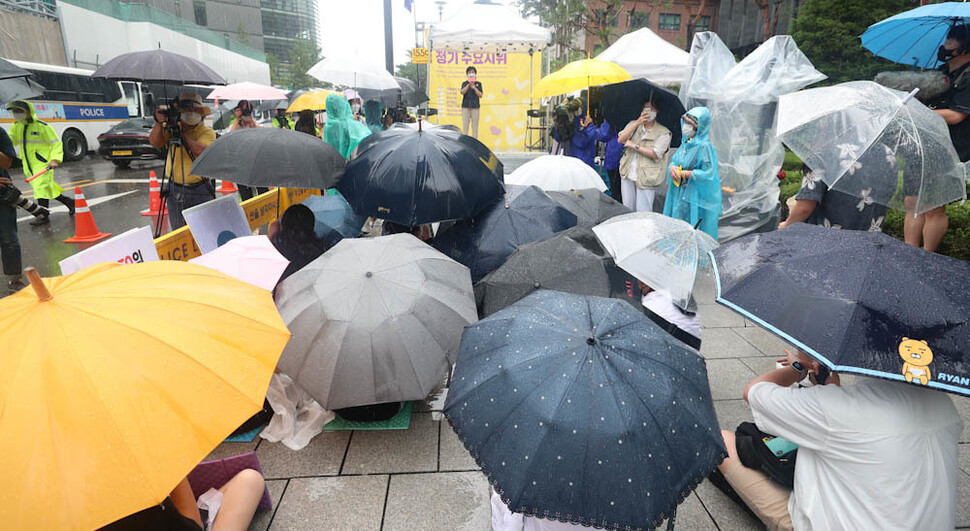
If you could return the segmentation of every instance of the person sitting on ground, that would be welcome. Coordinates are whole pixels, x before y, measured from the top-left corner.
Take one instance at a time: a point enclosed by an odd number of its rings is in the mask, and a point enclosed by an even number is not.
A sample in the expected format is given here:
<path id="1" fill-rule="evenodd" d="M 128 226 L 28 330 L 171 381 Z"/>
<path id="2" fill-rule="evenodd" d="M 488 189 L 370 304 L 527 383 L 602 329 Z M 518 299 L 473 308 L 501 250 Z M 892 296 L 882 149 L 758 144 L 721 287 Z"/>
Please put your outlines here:
<path id="1" fill-rule="evenodd" d="M 664 205 L 663 215 L 683 220 L 717 240 L 719 219 L 722 209 L 722 195 L 716 150 L 710 140 L 711 114 L 707 107 L 695 107 L 683 115 L 681 124 L 683 136 L 682 143 L 673 156 L 668 171 L 668 190 Z"/>
<path id="2" fill-rule="evenodd" d="M 777 361 L 784 366 L 753 379 L 742 395 L 750 405 L 757 429 L 798 444 L 793 491 L 781 487 L 760 471 L 747 468 L 739 460 L 734 432 L 721 431 L 729 455 L 718 468 L 732 488 L 770 529 L 954 529 L 956 512 L 956 491 L 960 470 L 957 445 L 964 426 L 949 396 L 941 392 L 905 383 L 873 378 L 862 378 L 853 385 L 842 387 L 838 375 L 833 373 L 819 386 L 820 364 L 800 351 Z M 807 376 L 815 385 L 805 388 L 792 387 Z"/>
<path id="3" fill-rule="evenodd" d="M 789 212 L 788 218 L 779 225 L 779 229 L 783 229 L 795 223 L 801 222 L 833 228 L 849 230 L 874 231 L 881 231 L 887 210 L 886 206 L 834 189 L 830 189 L 822 179 L 807 166 L 803 164 L 803 178 L 801 188 L 794 198 L 795 202 Z M 887 167 L 881 172 L 891 178 L 896 175 L 895 164 L 890 169 L 887 157 L 872 157 L 881 160 Z"/>
<path id="4" fill-rule="evenodd" d="M 650 319 L 673 336 L 696 351 L 699 351 L 701 339 L 700 318 L 696 311 L 685 310 L 676 305 L 667 295 L 655 290 L 648 285 L 638 280 L 638 287 L 642 296 L 641 303 Z"/>
<path id="5" fill-rule="evenodd" d="M 312 110 L 304 110 L 299 112 L 299 117 L 294 126 L 294 130 L 308 134 L 313 136 L 320 137 L 320 131 L 316 124 L 314 113 Z"/>
<path id="6" fill-rule="evenodd" d="M 645 100 L 640 115 L 636 120 L 630 122 L 618 135 L 617 142 L 625 147 L 620 161 L 619 174 L 620 172 L 623 204 L 635 212 L 652 212 L 657 189 L 664 183 L 666 166 L 664 156 L 668 151 L 672 138 L 672 133 L 664 126 L 656 122 L 658 108 L 651 100 Z"/>
<path id="7" fill-rule="evenodd" d="M 191 486 L 186 478 L 182 480 L 161 504 L 128 516 L 101 528 L 101 531 L 196 531 L 206 529 Z M 212 531 L 244 531 L 248 528 L 264 493 L 265 483 L 263 476 L 257 471 L 252 469 L 243 469 L 218 490 L 221 495 L 221 503 L 214 517 L 209 515 Z"/>
<path id="8" fill-rule="evenodd" d="M 301 269 L 324 253 L 328 248 L 324 240 L 318 237 L 314 231 L 315 217 L 312 211 L 306 206 L 302 204 L 295 204 L 286 209 L 279 220 L 271 223 L 268 232 L 270 240 L 276 248 L 290 263 L 284 271 L 279 280 L 281 282 L 294 273 Z"/>

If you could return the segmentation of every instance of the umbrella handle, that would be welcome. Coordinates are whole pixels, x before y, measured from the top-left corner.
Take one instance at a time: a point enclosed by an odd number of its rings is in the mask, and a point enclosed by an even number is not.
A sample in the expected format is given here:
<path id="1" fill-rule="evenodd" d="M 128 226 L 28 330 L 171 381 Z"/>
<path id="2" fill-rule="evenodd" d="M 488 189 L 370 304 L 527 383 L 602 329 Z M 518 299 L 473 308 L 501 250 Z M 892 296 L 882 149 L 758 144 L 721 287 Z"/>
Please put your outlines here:
<path id="1" fill-rule="evenodd" d="M 915 87 L 909 94 L 903 98 L 902 103 L 904 105 L 911 99 L 920 91 L 920 87 Z"/>

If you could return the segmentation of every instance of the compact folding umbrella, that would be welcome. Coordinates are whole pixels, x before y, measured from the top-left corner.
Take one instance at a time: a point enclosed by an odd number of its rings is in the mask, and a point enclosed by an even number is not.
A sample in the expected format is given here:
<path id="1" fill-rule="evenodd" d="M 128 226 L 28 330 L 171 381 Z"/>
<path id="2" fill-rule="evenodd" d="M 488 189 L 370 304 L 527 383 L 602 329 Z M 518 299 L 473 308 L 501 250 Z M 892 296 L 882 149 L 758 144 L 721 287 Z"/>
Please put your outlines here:
<path id="1" fill-rule="evenodd" d="M 505 183 L 525 186 L 534 185 L 546 191 L 564 191 L 594 188 L 602 192 L 607 189 L 605 182 L 597 172 L 578 158 L 561 155 L 543 155 L 523 164 L 507 177 Z"/>
<path id="2" fill-rule="evenodd" d="M 577 190 L 548 192 L 551 197 L 578 217 L 577 225 L 585 227 L 591 227 L 616 216 L 633 212 L 621 203 L 613 199 L 595 188 Z"/>
<path id="3" fill-rule="evenodd" d="M 477 282 L 500 265 L 518 246 L 548 238 L 561 231 L 576 225 L 577 217 L 535 186 L 521 187 L 509 185 L 504 199 L 493 204 L 475 218 L 458 221 L 453 227 L 436 236 L 434 246 L 440 251 L 471 268 L 472 280 Z"/>
<path id="4" fill-rule="evenodd" d="M 486 276 L 474 288 L 482 316 L 487 316 L 505 308 L 533 292 L 542 289 L 585 295 L 624 299 L 636 308 L 641 308 L 640 292 L 636 287 L 636 279 L 616 266 L 609 254 L 604 250 L 590 229 L 583 227 L 575 227 L 562 232 L 547 240 L 522 245 L 506 259 L 500 267 Z"/>
<path id="5" fill-rule="evenodd" d="M 322 111 L 326 110 L 326 100 L 329 95 L 334 94 L 340 95 L 338 92 L 329 90 L 315 90 L 302 93 L 296 97 L 286 109 L 286 113 L 295 113 L 305 110 Z"/>
<path id="6" fill-rule="evenodd" d="M 314 230 L 317 236 L 325 240 L 328 246 L 333 246 L 344 238 L 355 238 L 359 236 L 364 223 L 367 218 L 353 212 L 352 208 L 341 194 L 321 196 L 312 196 L 301 203 L 312 211 L 315 217 L 315 223 Z"/>
<path id="7" fill-rule="evenodd" d="M 210 92 L 206 98 L 210 100 L 281 100 L 286 98 L 287 92 L 283 90 L 268 86 L 246 81 L 218 87 Z"/>
<path id="8" fill-rule="evenodd" d="M 704 360 L 623 301 L 542 290 L 465 329 L 444 412 L 449 422 L 511 512 L 604 529 L 655 529 L 666 516 L 672 520 L 677 506 L 726 456 L 709 388 Z"/>
<path id="9" fill-rule="evenodd" d="M 825 182 L 828 187 L 860 198 L 860 209 L 872 202 L 904 210 L 904 197 L 914 196 L 917 214 L 967 197 L 964 167 L 953 146 L 948 127 L 942 117 L 908 94 L 868 81 L 856 81 L 782 95 L 778 101 L 777 136 L 813 170 L 813 175 Z"/>
<path id="10" fill-rule="evenodd" d="M 695 229 L 686 222 L 651 212 L 638 212 L 612 218 L 592 228 L 597 237 L 619 266 L 655 290 L 664 294 L 682 309 L 691 307 L 693 287 L 698 273 L 711 266 L 707 253 L 718 246 L 716 241 L 704 232 Z"/>
<path id="11" fill-rule="evenodd" d="M 780 231 L 746 236 L 713 251 L 717 285 L 717 301 L 793 344 L 834 371 L 866 375 L 905 382 L 970 396 L 970 375 L 967 371 L 967 357 L 970 352 L 970 299 L 966 296 L 970 278 L 970 263 L 924 251 L 878 232 L 848 231 L 798 224 Z"/>
<path id="12" fill-rule="evenodd" d="M 566 64 L 558 71 L 544 77 L 537 82 L 532 92 L 532 97 L 537 98 L 551 97 L 589 88 L 593 86 L 621 82 L 631 78 L 630 74 L 622 67 L 613 62 L 596 59 L 583 59 Z"/>
<path id="13" fill-rule="evenodd" d="M 200 256 L 189 260 L 189 262 L 204 266 L 221 272 L 235 278 L 270 291 L 274 289 L 284 271 L 290 263 L 273 245 L 266 235 L 256 235 L 235 238 L 227 242 L 216 249 Z"/>
<path id="14" fill-rule="evenodd" d="M 500 198 L 504 190 L 501 182 L 496 178 L 493 165 L 483 156 L 482 147 L 471 148 L 463 135 L 449 128 L 415 129 L 404 126 L 396 127 L 367 136 L 357 147 L 357 156 L 347 164 L 347 172 L 337 187 L 358 214 L 384 219 L 409 227 L 434 222 L 473 217 Z"/>
<path id="15" fill-rule="evenodd" d="M 91 77 L 148 82 L 206 85 L 226 85 L 227 81 L 212 69 L 200 61 L 186 56 L 160 49 L 126 53 L 112 58 L 93 73 Z"/>
<path id="16" fill-rule="evenodd" d="M 11 529 L 94 529 L 162 502 L 180 481 L 228 435 L 261 408 L 273 370 L 289 335 L 269 292 L 199 265 L 167 260 L 128 265 L 100 264 L 67 276 L 41 280 L 31 269 L 27 272 L 34 290 L 26 289 L 0 300 L 0 342 L 11 346 L 0 359 L 0 460 L 7 489 L 18 494 L 0 499 L 0 520 Z"/>
<path id="17" fill-rule="evenodd" d="M 423 399 L 443 380 L 455 358 L 464 326 L 477 320 L 469 270 L 407 233 L 376 238 L 344 239 L 322 256 L 282 282 L 277 291 L 279 311 L 292 330 L 293 336 L 278 366 L 327 410 L 381 403 Z"/>
<path id="18" fill-rule="evenodd" d="M 331 146 L 310 135 L 287 129 L 263 127 L 265 128 L 242 129 L 226 134 L 211 144 L 195 161 L 191 170 L 193 174 L 226 180 L 250 186 L 285 187 L 308 189 L 324 189 L 333 187 L 343 176 L 346 163 L 342 156 Z"/>
<path id="19" fill-rule="evenodd" d="M 925 68 L 933 68 L 941 64 L 937 58 L 937 51 L 943 44 L 949 30 L 953 25 L 970 23 L 970 5 L 962 2 L 945 2 L 935 4 L 925 5 L 900 13 L 871 25 L 860 37 L 863 46 L 877 56 L 909 66 Z"/>
<path id="20" fill-rule="evenodd" d="M 653 102 L 657 110 L 656 122 L 664 126 L 672 132 L 671 148 L 679 147 L 682 137 L 680 122 L 681 118 L 687 111 L 678 96 L 672 92 L 656 85 L 645 79 L 632 79 L 627 81 L 605 85 L 602 89 L 602 96 L 600 102 L 601 111 L 606 121 L 610 123 L 614 130 L 618 132 L 625 128 L 627 124 L 640 116 L 644 102 L 649 101 Z"/>

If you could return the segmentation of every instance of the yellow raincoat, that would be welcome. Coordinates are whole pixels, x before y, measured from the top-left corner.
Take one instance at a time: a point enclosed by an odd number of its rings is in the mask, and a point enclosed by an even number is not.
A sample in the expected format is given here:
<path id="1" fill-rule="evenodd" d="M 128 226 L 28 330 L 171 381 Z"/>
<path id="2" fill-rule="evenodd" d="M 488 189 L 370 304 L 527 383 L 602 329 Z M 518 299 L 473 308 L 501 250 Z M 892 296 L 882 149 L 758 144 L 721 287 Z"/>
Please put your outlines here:
<path id="1" fill-rule="evenodd" d="M 47 124 L 38 119 L 33 105 L 30 101 L 25 101 L 30 110 L 30 116 L 27 121 L 14 123 L 9 132 L 11 139 L 18 149 L 22 163 L 25 179 L 44 169 L 50 161 L 63 162 L 63 149 L 61 140 L 53 129 Z M 62 194 L 64 190 L 54 180 L 54 171 L 52 170 L 30 182 L 34 192 L 34 199 L 53 199 Z"/>

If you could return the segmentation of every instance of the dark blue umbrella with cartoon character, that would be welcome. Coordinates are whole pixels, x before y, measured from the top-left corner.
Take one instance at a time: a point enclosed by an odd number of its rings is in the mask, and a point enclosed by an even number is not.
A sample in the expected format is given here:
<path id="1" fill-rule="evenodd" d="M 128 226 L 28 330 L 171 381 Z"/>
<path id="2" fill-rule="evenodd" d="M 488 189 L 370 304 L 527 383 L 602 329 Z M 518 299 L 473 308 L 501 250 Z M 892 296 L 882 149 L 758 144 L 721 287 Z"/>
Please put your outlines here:
<path id="1" fill-rule="evenodd" d="M 655 529 L 726 455 L 712 403 L 704 360 L 623 300 L 540 290 L 465 329 L 444 413 L 501 498 L 512 511 L 542 518 L 607 529 Z"/>
<path id="2" fill-rule="evenodd" d="M 910 383 L 970 396 L 970 263 L 917 249 L 879 232 L 850 231 L 798 224 L 783 230 L 740 238 L 713 251 L 719 302 L 793 344 L 834 371 L 866 375 Z"/>

